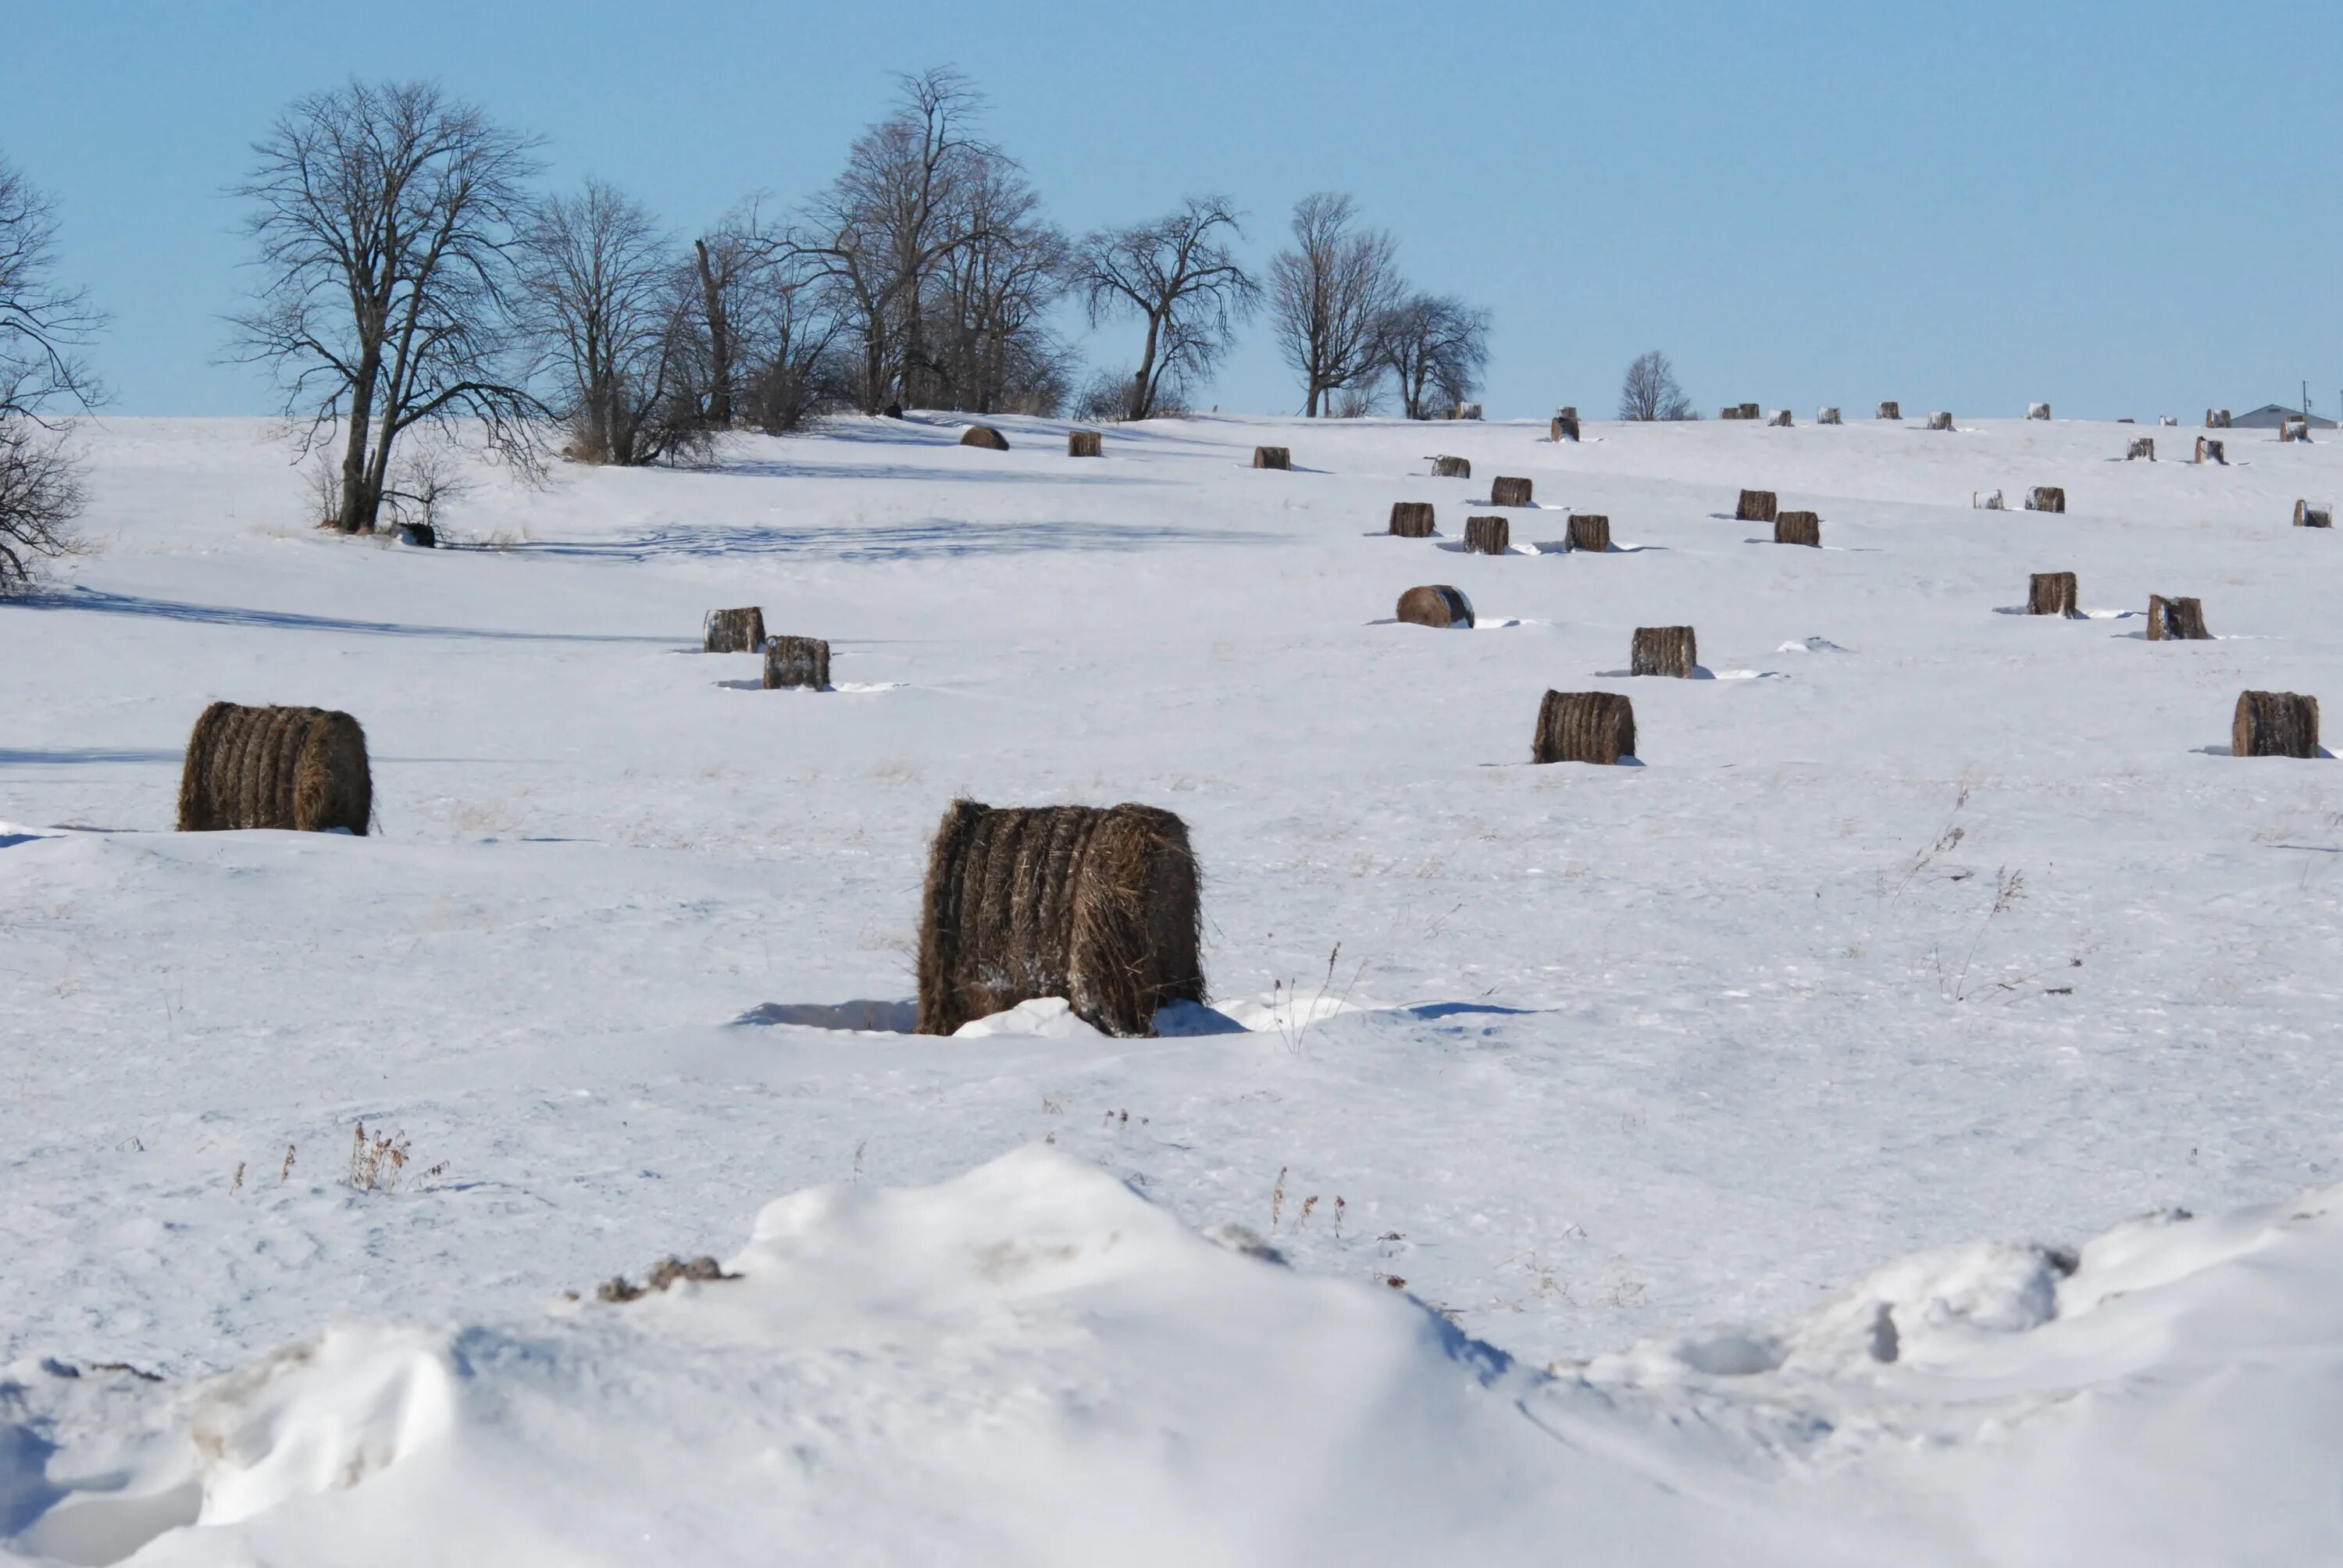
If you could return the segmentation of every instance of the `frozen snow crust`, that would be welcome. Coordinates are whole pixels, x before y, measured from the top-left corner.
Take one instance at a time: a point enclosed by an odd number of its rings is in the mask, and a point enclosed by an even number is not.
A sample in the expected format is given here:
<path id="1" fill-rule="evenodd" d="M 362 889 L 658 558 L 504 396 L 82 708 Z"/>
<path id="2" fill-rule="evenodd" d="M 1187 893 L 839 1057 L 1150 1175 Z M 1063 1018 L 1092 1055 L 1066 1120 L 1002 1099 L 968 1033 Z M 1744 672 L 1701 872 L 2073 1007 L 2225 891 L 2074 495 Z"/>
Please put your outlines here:
<path id="1" fill-rule="evenodd" d="M 1557 447 L 1535 427 L 1206 419 L 1109 431 L 1104 462 L 1064 460 L 1061 426 L 1007 420 L 1011 453 L 965 454 L 944 425 L 845 420 L 803 440 L 736 442 L 709 472 L 562 472 L 540 493 L 485 469 L 433 552 L 314 535 L 281 437 L 258 423 L 117 419 L 89 427 L 93 543 L 39 600 L 0 606 L 9 692 L 0 785 L 0 1543 L 65 1561 L 346 1562 L 397 1545 L 451 1561 L 1102 1561 L 1202 1560 L 2296 1562 L 2333 1558 L 2335 1251 L 2328 1193 L 2335 1153 L 2338 805 L 2328 765 L 2220 756 L 2239 689 L 2343 692 L 2325 531 L 2288 528 L 2294 500 L 2331 501 L 2343 447 L 2232 441 L 2228 468 L 2117 462 L 2131 427 L 2010 418 L 1958 428 L 1603 426 Z M 1207 1006 L 1165 1019 L 1162 1040 L 1105 1040 L 1043 1000 L 947 1040 L 901 1035 L 925 839 L 953 793 L 1004 803 L 1151 801 L 1187 819 L 1205 875 Z M 381 829 L 369 839 L 166 832 L 186 731 L 212 698 L 347 708 L 370 737 Z M 1505 558 L 1376 536 L 1393 499 L 1432 499 L 1451 539 L 1487 484 L 1425 477 L 1433 449 L 1537 482 Z M 762 693 L 752 659 L 690 653 L 705 609 L 739 603 L 834 646 L 834 692 Z M 1632 694 L 1641 767 L 1526 766 L 1545 688 Z M 1635 625 L 1694 624 L 1715 681 L 1619 678 Z M 1728 514 L 1744 486 L 1822 513 L 1825 551 L 1755 545 Z M 600 1304 L 593 1286 L 667 1255 L 718 1254 L 740 1276 Z M 1498 636 L 1381 624 L 1401 588 L 1453 581 Z M 2147 593 L 2201 595 L 2215 642 L 2148 645 L 2136 634 Z M 2047 569 L 2077 570 L 2089 619 L 2001 615 Z M 1573 506 L 1612 517 L 1613 553 L 1540 552 Z M 2064 486 L 2066 515 L 1970 510 L 1972 491 Z M 352 1184 L 358 1123 L 412 1154 Z M 737 1250 L 760 1203 L 794 1190 L 797 1219 Z M 1245 469 L 1258 443 L 1291 446 L 1298 472 Z"/>

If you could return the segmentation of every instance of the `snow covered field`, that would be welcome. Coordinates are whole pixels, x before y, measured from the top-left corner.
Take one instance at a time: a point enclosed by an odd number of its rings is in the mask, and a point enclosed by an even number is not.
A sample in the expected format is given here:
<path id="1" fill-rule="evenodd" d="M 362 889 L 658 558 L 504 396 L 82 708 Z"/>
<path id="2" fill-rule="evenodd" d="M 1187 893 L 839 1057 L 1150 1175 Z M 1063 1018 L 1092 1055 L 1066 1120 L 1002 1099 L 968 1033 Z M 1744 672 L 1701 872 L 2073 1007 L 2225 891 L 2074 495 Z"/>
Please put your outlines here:
<path id="1" fill-rule="evenodd" d="M 2343 789 L 2327 762 L 2227 758 L 2230 708 L 2247 687 L 2343 698 L 2334 532 L 2288 527 L 2294 502 L 2343 493 L 2343 447 L 2227 431 L 2229 467 L 2182 463 L 2194 429 L 2003 419 L 1801 425 L 1590 426 L 1575 447 L 1531 426 L 1202 419 L 1108 429 L 1103 461 L 1068 460 L 1061 424 L 1008 419 L 1009 454 L 958 447 L 952 423 L 843 420 L 803 439 L 738 441 L 712 472 L 559 470 L 538 491 L 485 469 L 435 552 L 315 534 L 281 434 L 257 422 L 113 418 L 90 427 L 93 552 L 0 619 L 0 1553 L 173 1563 L 1555 1561 L 2306 1562 L 2343 1558 L 2343 1222 L 2337 1165 L 2334 1007 L 2343 982 Z M 927 835 L 955 793 L 1001 804 L 1153 802 L 1187 819 L 1204 873 L 1210 1033 L 1138 1042 L 1013 1021 L 970 1040 L 820 1027 L 891 1022 L 907 998 Z M 368 731 L 380 827 L 374 837 L 168 833 L 186 732 L 212 699 L 347 708 Z M 832 643 L 835 692 L 759 691 L 755 658 L 696 652 L 702 612 L 737 604 Z M 1641 767 L 1526 764 L 1545 689 L 1630 691 Z M 1516 545 L 1563 538 L 1568 508 L 1609 514 L 1614 552 L 1474 557 L 1446 549 L 1500 473 L 1535 479 Z M 1692 623 L 1711 680 L 1624 679 L 1636 625 Z M 1745 485 L 1822 514 L 1823 550 L 1775 547 L 1730 514 Z M 744 1276 L 602 1305 L 598 1282 L 706 1253 Z M 1471 633 L 1388 624 L 1402 588 L 1459 586 L 1482 617 Z M 2147 644 L 2147 595 L 2201 597 L 2214 642 Z M 2023 618 L 2028 573 L 2075 569 L 2088 620 Z M 349 1181 L 357 1124 L 411 1151 L 390 1191 Z M 2064 486 L 2066 515 L 1971 510 L 1971 492 Z M 1433 500 L 1442 538 L 1379 537 L 1399 499 Z M 1294 473 L 1245 467 L 1257 441 L 1291 447 Z M 1433 452 L 1471 458 L 1472 480 L 1426 478 Z"/>

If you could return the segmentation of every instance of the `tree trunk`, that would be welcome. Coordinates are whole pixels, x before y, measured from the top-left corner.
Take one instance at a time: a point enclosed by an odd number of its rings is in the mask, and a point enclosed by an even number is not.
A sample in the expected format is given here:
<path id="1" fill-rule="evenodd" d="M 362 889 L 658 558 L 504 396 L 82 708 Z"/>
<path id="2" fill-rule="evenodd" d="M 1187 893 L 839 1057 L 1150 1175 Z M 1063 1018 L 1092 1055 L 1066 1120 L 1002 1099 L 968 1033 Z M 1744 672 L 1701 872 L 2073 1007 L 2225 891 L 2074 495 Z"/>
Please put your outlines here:
<path id="1" fill-rule="evenodd" d="M 710 382 L 707 415 L 709 425 L 727 428 L 732 421 L 733 347 L 721 291 L 712 271 L 708 246 L 703 238 L 694 243 L 710 344 Z"/>
<path id="2" fill-rule="evenodd" d="M 337 528 L 347 535 L 371 530 L 375 510 L 365 504 L 368 441 L 371 432 L 373 397 L 380 363 L 375 351 L 363 354 L 353 382 L 349 413 L 350 427 L 342 464 L 342 481 Z"/>
<path id="3" fill-rule="evenodd" d="M 1141 365 L 1135 375 L 1129 417 L 1135 421 L 1150 417 L 1154 397 L 1152 376 L 1158 344 L 1161 317 L 1151 311 L 1148 319 L 1148 327 Z"/>

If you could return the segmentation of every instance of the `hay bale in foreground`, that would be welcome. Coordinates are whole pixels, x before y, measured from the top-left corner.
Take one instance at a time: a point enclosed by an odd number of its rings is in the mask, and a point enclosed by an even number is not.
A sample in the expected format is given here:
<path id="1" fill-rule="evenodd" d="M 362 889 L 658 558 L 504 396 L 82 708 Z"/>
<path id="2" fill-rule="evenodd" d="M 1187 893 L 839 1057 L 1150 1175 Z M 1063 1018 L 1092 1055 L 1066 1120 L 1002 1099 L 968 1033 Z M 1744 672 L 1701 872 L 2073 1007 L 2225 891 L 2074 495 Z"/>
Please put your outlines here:
<path id="1" fill-rule="evenodd" d="M 767 689 L 806 688 L 820 690 L 830 688 L 830 646 L 825 639 L 791 636 L 773 636 L 766 643 L 762 687 Z"/>
<path id="2" fill-rule="evenodd" d="M 2195 462 L 2200 464 L 2209 462 L 2226 466 L 2226 458 L 2224 442 L 2199 436 L 2196 442 Z"/>
<path id="3" fill-rule="evenodd" d="M 1434 532 L 1434 508 L 1432 502 L 1393 502 L 1390 515 L 1388 531 L 1391 535 L 1404 538 L 1428 538 Z"/>
<path id="4" fill-rule="evenodd" d="M 2026 417 L 2029 420 L 2049 421 L 2052 417 L 2050 405 L 2045 402 L 2033 402 L 2028 405 Z"/>
<path id="5" fill-rule="evenodd" d="M 2149 599 L 2147 635 L 2147 640 L 2210 640 L 2211 635 L 2205 626 L 2200 599 L 2193 598 L 2167 598 L 2152 595 Z"/>
<path id="6" fill-rule="evenodd" d="M 2037 486 L 2030 488 L 2025 503 L 2026 510 L 2063 514 L 2066 509 L 2066 497 L 2062 487 Z"/>
<path id="7" fill-rule="evenodd" d="M 1820 548 L 1818 514 L 1808 509 L 1780 512 L 1775 521 L 1774 542 L 1780 544 Z"/>
<path id="8" fill-rule="evenodd" d="M 1841 409 L 1835 407 L 1825 407 L 1819 410 L 1816 421 L 1817 425 L 1831 426 L 1838 426 L 1844 423 Z"/>
<path id="9" fill-rule="evenodd" d="M 2293 524 L 2297 527 L 2332 528 L 2332 508 L 2314 508 L 2305 500 L 2297 500 L 2294 510 Z"/>
<path id="10" fill-rule="evenodd" d="M 1254 447 L 1252 467 L 1256 469 L 1269 469 L 1290 470 L 1290 450 L 1282 447 Z"/>
<path id="11" fill-rule="evenodd" d="M 1794 422 L 1791 410 L 1785 408 L 1775 411 L 1768 422 L 1769 427 L 1793 427 Z"/>
<path id="12" fill-rule="evenodd" d="M 1777 493 L 1768 491 L 1744 489 L 1740 492 L 1735 515 L 1736 521 L 1772 522 L 1775 518 L 1777 508 Z"/>
<path id="13" fill-rule="evenodd" d="M 2129 442 L 2125 461 L 2144 459 L 2151 462 L 2156 460 L 2154 439 L 2149 437 L 2136 437 Z"/>
<path id="14" fill-rule="evenodd" d="M 1533 763 L 1579 762 L 1610 766 L 1634 753 L 1635 731 L 1631 702 L 1625 696 L 1605 692 L 1564 692 L 1549 689 L 1543 698 L 1533 749 Z"/>
<path id="15" fill-rule="evenodd" d="M 2205 418 L 2205 428 L 2231 428 L 2231 415 L 2229 410 L 2207 408 Z"/>
<path id="16" fill-rule="evenodd" d="M 1498 477 L 1493 479 L 1491 502 L 1492 506 L 1525 508 L 1533 505 L 1533 481 L 1526 477 Z"/>
<path id="17" fill-rule="evenodd" d="M 1077 1016 L 1106 1033 L 1130 1038 L 1152 1034 L 1154 1012 L 1171 1002 L 1205 999 L 1200 960 L 1199 875 L 1184 822 L 1172 812 L 1141 805 L 998 809 L 962 798 L 947 808 L 932 841 L 923 894 L 918 972 L 918 1031 L 947 1036 L 970 1021 L 1039 998 L 1065 997 Z"/>
<path id="18" fill-rule="evenodd" d="M 1433 458 L 1433 477 L 1469 478 L 1471 475 L 1471 466 L 1468 460 L 1461 457 L 1440 455 Z"/>
<path id="19" fill-rule="evenodd" d="M 1467 552 L 1497 555 L 1506 554 L 1510 547 L 1508 518 L 1498 516 L 1468 517 L 1464 537 L 1464 548 Z"/>
<path id="20" fill-rule="evenodd" d="M 177 808 L 177 830 L 200 831 L 269 829 L 317 831 L 342 829 L 361 837 L 367 832 L 371 812 L 371 777 L 365 736 L 357 721 L 346 712 L 306 707 L 252 707 L 215 701 L 200 716 L 187 742 Z"/>
<path id="21" fill-rule="evenodd" d="M 975 425 L 968 427 L 960 438 L 959 445 L 998 451 L 1007 451 L 1011 449 L 1005 436 L 997 428 L 982 425 Z"/>
<path id="22" fill-rule="evenodd" d="M 1901 420 L 1900 405 L 1897 401 L 1881 401 L 1877 406 L 1875 418 L 1883 420 Z"/>
<path id="23" fill-rule="evenodd" d="M 2231 755 L 2242 757 L 2273 756 L 2304 759 L 2317 758 L 2320 753 L 2318 706 L 2316 698 L 2301 694 L 2247 690 L 2240 694 L 2233 718 Z"/>
<path id="24" fill-rule="evenodd" d="M 1102 432 L 1091 429 L 1073 429 L 1068 433 L 1068 457 L 1102 457 Z"/>
<path id="25" fill-rule="evenodd" d="M 1667 677 L 1689 679 L 1697 665 L 1695 630 L 1690 626 L 1637 628 L 1634 633 L 1631 652 L 1631 673 L 1637 677 Z"/>
<path id="26" fill-rule="evenodd" d="M 2071 618 L 2078 618 L 2077 575 L 2071 571 L 2031 574 L 2026 613 L 2033 616 L 2055 616 Z"/>
<path id="27" fill-rule="evenodd" d="M 1448 585 L 1428 585 L 1409 588 L 1398 599 L 1395 616 L 1398 621 L 1441 628 L 1461 626 L 1469 629 L 1476 624 L 1468 598 L 1459 590 Z"/>
<path id="28" fill-rule="evenodd" d="M 1575 415 L 1556 415 L 1550 424 L 1550 439 L 1556 443 L 1566 441 L 1575 443 L 1581 439 L 1580 424 Z"/>
<path id="29" fill-rule="evenodd" d="M 1611 549 L 1610 528 L 1607 514 L 1573 514 L 1568 520 L 1567 544 L 1570 550 L 1606 553 Z"/>
<path id="30" fill-rule="evenodd" d="M 766 637 L 760 606 L 708 611 L 703 623 L 703 651 L 709 653 L 756 652 L 762 648 Z"/>
<path id="31" fill-rule="evenodd" d="M 1950 431 L 1954 429 L 1953 417 L 1949 411 L 1938 411 L 1929 414 L 1926 428 L 1931 431 Z"/>

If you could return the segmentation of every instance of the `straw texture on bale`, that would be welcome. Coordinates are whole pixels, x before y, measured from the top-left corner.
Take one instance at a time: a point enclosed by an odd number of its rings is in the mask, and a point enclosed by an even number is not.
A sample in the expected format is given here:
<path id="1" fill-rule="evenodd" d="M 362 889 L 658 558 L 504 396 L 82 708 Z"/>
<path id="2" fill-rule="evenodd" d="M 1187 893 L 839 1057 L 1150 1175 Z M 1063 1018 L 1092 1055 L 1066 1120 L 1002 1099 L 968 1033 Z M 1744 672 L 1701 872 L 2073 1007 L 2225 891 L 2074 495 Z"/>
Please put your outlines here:
<path id="1" fill-rule="evenodd" d="M 1287 447 L 1261 446 L 1254 448 L 1252 467 L 1256 469 L 1290 469 L 1290 451 Z"/>
<path id="2" fill-rule="evenodd" d="M 1508 519 L 1499 516 L 1468 517 L 1464 537 L 1466 552 L 1503 556 L 1510 548 L 1510 528 Z"/>
<path id="3" fill-rule="evenodd" d="M 1576 442 L 1580 440 L 1580 426 L 1576 416 L 1556 415 L 1550 423 L 1550 439 L 1556 443 L 1564 441 Z"/>
<path id="4" fill-rule="evenodd" d="M 1434 457 L 1433 463 L 1433 477 L 1458 478 L 1469 478 L 1471 475 L 1471 466 L 1468 460 L 1461 457 L 1441 455 Z"/>
<path id="5" fill-rule="evenodd" d="M 1736 521 L 1770 522 L 1775 520 L 1778 506 L 1776 492 L 1744 489 L 1739 492 L 1735 514 Z"/>
<path id="6" fill-rule="evenodd" d="M 1769 427 L 1791 427 L 1795 425 L 1791 411 L 1787 409 L 1775 410 L 1769 422 Z"/>
<path id="7" fill-rule="evenodd" d="M 2316 758 L 2320 754 L 2318 706 L 2316 698 L 2301 694 L 2248 690 L 2241 693 L 2233 716 L 2232 755 L 2242 757 L 2271 756 L 2307 759 Z"/>
<path id="8" fill-rule="evenodd" d="M 1406 538 L 1428 538 L 1434 532 L 1434 508 L 1433 502 L 1402 502 L 1393 503 L 1387 529 L 1391 535 Z"/>
<path id="9" fill-rule="evenodd" d="M 2073 571 L 2032 574 L 2030 578 L 2027 613 L 2036 616 L 2077 617 L 2077 578 Z"/>
<path id="10" fill-rule="evenodd" d="M 2129 442 L 2126 457 L 2127 461 L 2145 459 L 2150 461 L 2156 461 L 2154 438 L 2149 437 L 2136 437 Z"/>
<path id="11" fill-rule="evenodd" d="M 709 611 L 703 624 L 703 651 L 710 653 L 756 652 L 762 648 L 765 638 L 764 622 L 759 606 Z"/>
<path id="12" fill-rule="evenodd" d="M 1843 416 L 1840 408 L 1834 407 L 1825 407 L 1818 411 L 1816 424 L 1826 426 L 1838 426 L 1843 424 Z"/>
<path id="13" fill-rule="evenodd" d="M 2038 486 L 2030 488 L 2025 504 L 2026 510 L 2063 514 L 2066 509 L 2066 499 L 2063 487 L 2057 487 Z"/>
<path id="14" fill-rule="evenodd" d="M 949 1036 L 968 1022 L 1039 998 L 1064 997 L 1076 1015 L 1106 1033 L 1128 1038 L 1151 1034 L 1155 1011 L 1175 1000 L 1202 1001 L 1199 877 L 1185 824 L 1172 812 L 1142 805 L 1000 809 L 960 799 L 945 811 L 932 842 L 923 896 L 918 971 L 918 1030 Z"/>
<path id="15" fill-rule="evenodd" d="M 1720 420 L 1737 420 L 1744 417 L 1740 406 L 1725 406 L 1720 411 Z"/>
<path id="16" fill-rule="evenodd" d="M 2306 419 L 2283 419 L 2279 428 L 2279 440 L 2283 443 L 2298 442 L 2306 444 L 2309 442 L 2308 427 Z"/>
<path id="17" fill-rule="evenodd" d="M 1875 417 L 1884 420 L 1901 420 L 1900 405 L 1897 401 L 1882 401 L 1877 406 Z"/>
<path id="18" fill-rule="evenodd" d="M 1631 673 L 1637 677 L 1669 677 L 1689 679 L 1697 665 L 1695 630 L 1690 626 L 1637 628 L 1634 634 L 1631 650 Z"/>
<path id="19" fill-rule="evenodd" d="M 2148 640 L 2208 640 L 2211 635 L 2205 626 L 2200 599 L 2193 598 L 2170 598 L 2150 596 L 2146 636 Z"/>
<path id="20" fill-rule="evenodd" d="M 820 690 L 830 687 L 830 646 L 825 639 L 791 636 L 774 636 L 765 645 L 763 684 L 766 690 L 804 687 Z"/>
<path id="21" fill-rule="evenodd" d="M 1442 628 L 1459 626 L 1469 628 L 1475 625 L 1473 613 L 1466 597 L 1459 590 L 1448 585 L 1428 585 L 1409 588 L 1399 598 L 1395 613 L 1398 621 Z"/>
<path id="22" fill-rule="evenodd" d="M 1954 428 L 1953 417 L 1949 411 L 1936 411 L 1929 415 L 1926 428 L 1932 431 L 1949 431 Z"/>
<path id="23" fill-rule="evenodd" d="M 1492 506 L 1523 508 L 1533 505 L 1533 481 L 1527 477 L 1498 477 L 1493 479 L 1491 502 Z"/>
<path id="24" fill-rule="evenodd" d="M 2043 402 L 2035 402 L 2028 405 L 2026 419 L 2048 421 L 2052 417 L 2050 405 Z"/>
<path id="25" fill-rule="evenodd" d="M 1762 418 L 1762 411 L 1759 404 L 1752 402 L 1745 402 L 1739 405 L 1738 417 L 1744 420 L 1755 421 Z"/>
<path id="26" fill-rule="evenodd" d="M 371 814 L 371 779 L 364 731 L 348 713 L 305 707 L 249 707 L 214 701 L 199 717 L 186 747 L 177 810 L 176 829 L 185 831 L 270 829 L 317 831 L 339 829 L 365 836 Z"/>
<path id="27" fill-rule="evenodd" d="M 2329 528 L 2333 526 L 2331 508 L 2313 508 L 2306 500 L 2298 500 L 2295 506 L 2293 522 L 2298 527 Z"/>
<path id="28" fill-rule="evenodd" d="M 965 447 L 980 447 L 998 451 L 1007 451 L 1011 449 L 1005 436 L 998 429 L 988 426 L 975 425 L 967 427 L 959 443 Z"/>
<path id="29" fill-rule="evenodd" d="M 1814 511 L 1794 510 L 1780 512 L 1775 521 L 1775 543 L 1820 548 L 1819 516 Z"/>
<path id="30" fill-rule="evenodd" d="M 1075 429 L 1068 433 L 1068 456 L 1071 457 L 1102 457 L 1102 435 L 1099 430 Z"/>
<path id="31" fill-rule="evenodd" d="M 1605 692 L 1565 692 L 1548 690 L 1542 700 L 1532 756 L 1534 763 L 1575 762 L 1612 765 L 1634 753 L 1635 734 L 1632 706 L 1626 696 Z"/>
<path id="32" fill-rule="evenodd" d="M 2205 419 L 2205 428 L 2231 428 L 2231 415 L 2229 410 L 2207 408 Z"/>
<path id="33" fill-rule="evenodd" d="M 2197 438 L 2195 461 L 2200 464 L 2209 462 L 2226 466 L 2226 459 L 2224 441 L 2200 437 Z"/>
<path id="34" fill-rule="evenodd" d="M 1606 514 L 1573 514 L 1568 520 L 1567 544 L 1570 549 L 1606 553 L 1611 549 L 1610 524 Z"/>

